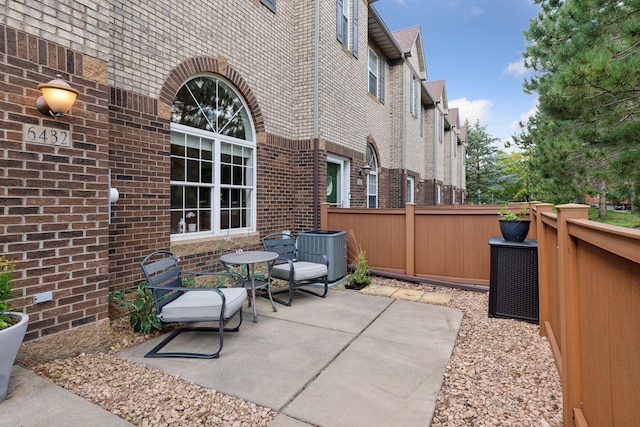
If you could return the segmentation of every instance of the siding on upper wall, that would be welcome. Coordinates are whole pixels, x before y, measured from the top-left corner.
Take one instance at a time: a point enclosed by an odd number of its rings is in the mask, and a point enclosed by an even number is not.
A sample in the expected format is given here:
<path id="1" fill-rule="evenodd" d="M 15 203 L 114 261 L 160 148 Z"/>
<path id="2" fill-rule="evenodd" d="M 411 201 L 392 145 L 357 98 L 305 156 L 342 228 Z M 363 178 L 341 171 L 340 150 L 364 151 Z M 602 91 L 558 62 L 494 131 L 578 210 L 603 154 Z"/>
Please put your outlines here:
<path id="1" fill-rule="evenodd" d="M 68 48 L 76 52 L 82 53 L 105 61 L 109 59 L 111 54 L 109 45 L 110 35 L 109 27 L 110 1 L 106 0 L 90 1 L 60 1 L 50 0 L 46 2 L 36 2 L 14 1 L 8 0 L 5 4 L 2 19 L 2 24 Z"/>
<path id="2" fill-rule="evenodd" d="M 297 138 L 308 138 L 311 127 L 311 94 L 313 47 L 313 8 L 296 6 L 293 2 L 278 2 L 277 13 L 273 13 L 266 7 L 254 1 L 216 2 L 215 8 L 210 2 L 189 2 L 176 13 L 176 2 L 164 0 L 131 2 L 114 2 L 112 14 L 110 84 L 123 89 L 157 98 L 171 70 L 189 58 L 200 57 L 222 58 L 242 76 L 255 95 L 259 104 L 270 106 L 263 110 L 266 132 Z"/>

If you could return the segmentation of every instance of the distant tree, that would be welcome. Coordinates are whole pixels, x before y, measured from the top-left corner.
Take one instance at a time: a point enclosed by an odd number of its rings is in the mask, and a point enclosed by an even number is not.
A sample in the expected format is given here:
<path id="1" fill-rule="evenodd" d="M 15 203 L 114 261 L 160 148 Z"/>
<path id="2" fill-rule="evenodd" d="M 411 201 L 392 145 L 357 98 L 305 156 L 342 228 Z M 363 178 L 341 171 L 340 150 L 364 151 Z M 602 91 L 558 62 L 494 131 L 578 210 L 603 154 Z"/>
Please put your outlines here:
<path id="1" fill-rule="evenodd" d="M 525 150 L 531 175 L 530 189 L 534 198 L 555 202 L 580 201 L 585 194 L 600 194 L 603 201 L 609 189 L 627 185 L 630 194 L 634 194 L 637 174 L 631 164 L 637 165 L 640 128 L 640 2 L 628 0 L 533 0 L 541 6 L 541 11 L 524 34 L 530 42 L 525 51 L 525 65 L 535 73 L 524 85 L 526 92 L 539 94 L 539 111 L 523 128 L 523 133 L 515 138 L 517 144 Z M 601 216 L 605 213 L 602 202 Z"/>
<path id="2" fill-rule="evenodd" d="M 466 176 L 466 186 L 469 200 L 477 201 L 478 193 L 485 202 L 490 201 L 491 196 L 495 196 L 500 178 L 501 174 L 497 162 L 499 151 L 493 144 L 499 140 L 486 132 L 486 125 L 481 125 L 479 120 L 472 126 L 466 121 L 467 131 Z"/>
<path id="3" fill-rule="evenodd" d="M 498 168 L 503 172 L 499 183 L 500 187 L 499 198 L 503 200 L 512 201 L 530 201 L 529 191 L 527 187 L 528 179 L 528 172 L 525 161 L 526 159 L 523 153 L 519 151 L 514 151 L 509 153 L 503 152 L 499 153 L 497 162 Z"/>

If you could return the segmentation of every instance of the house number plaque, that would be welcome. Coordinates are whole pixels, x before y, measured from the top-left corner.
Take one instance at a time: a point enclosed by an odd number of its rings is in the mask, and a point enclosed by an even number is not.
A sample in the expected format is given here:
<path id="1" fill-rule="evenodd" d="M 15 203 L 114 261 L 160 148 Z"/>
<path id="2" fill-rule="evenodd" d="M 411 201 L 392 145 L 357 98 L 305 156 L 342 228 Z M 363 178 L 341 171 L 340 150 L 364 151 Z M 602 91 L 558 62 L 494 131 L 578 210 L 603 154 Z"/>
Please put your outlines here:
<path id="1" fill-rule="evenodd" d="M 30 125 L 25 124 L 23 127 L 23 140 L 26 142 L 40 143 L 65 146 L 70 146 L 71 132 L 67 130 L 40 126 Z"/>

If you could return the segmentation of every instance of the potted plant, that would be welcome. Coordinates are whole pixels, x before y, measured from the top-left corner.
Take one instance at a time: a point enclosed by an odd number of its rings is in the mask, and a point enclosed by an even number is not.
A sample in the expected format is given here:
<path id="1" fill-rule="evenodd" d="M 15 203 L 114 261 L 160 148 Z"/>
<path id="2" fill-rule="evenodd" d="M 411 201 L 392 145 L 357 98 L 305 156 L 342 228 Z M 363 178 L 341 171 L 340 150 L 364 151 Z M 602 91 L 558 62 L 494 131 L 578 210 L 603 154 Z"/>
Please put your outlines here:
<path id="1" fill-rule="evenodd" d="M 26 332 L 29 318 L 27 314 L 11 311 L 11 305 L 9 301 L 13 297 L 12 286 L 12 277 L 16 262 L 8 260 L 4 257 L 0 257 L 0 262 L 0 403 L 4 400 L 7 394 L 8 385 L 11 372 L 17 354 Z"/>
<path id="2" fill-rule="evenodd" d="M 530 221 L 527 217 L 528 215 L 528 211 L 526 207 L 523 207 L 514 213 L 507 204 L 501 208 L 499 212 L 500 230 L 505 241 L 512 242 L 522 242 L 525 240 L 530 228 Z"/>
<path id="3" fill-rule="evenodd" d="M 347 277 L 347 284 L 344 286 L 348 289 L 355 289 L 359 290 L 365 287 L 371 283 L 371 279 L 369 274 L 368 265 L 366 258 L 366 253 L 362 250 L 358 252 L 356 260 L 354 264 L 355 268 L 353 272 Z"/>
<path id="4" fill-rule="evenodd" d="M 188 230 L 190 232 L 195 232 L 197 229 L 197 225 L 195 221 L 196 216 L 196 212 L 191 211 L 186 214 Z"/>

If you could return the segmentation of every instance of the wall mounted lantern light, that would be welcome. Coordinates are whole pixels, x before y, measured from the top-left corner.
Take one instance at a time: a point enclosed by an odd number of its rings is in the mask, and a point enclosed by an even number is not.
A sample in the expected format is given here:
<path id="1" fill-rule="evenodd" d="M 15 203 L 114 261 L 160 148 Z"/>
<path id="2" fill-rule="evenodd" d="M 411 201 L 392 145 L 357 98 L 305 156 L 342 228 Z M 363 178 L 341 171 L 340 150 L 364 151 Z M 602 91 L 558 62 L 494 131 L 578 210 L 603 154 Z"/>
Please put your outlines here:
<path id="1" fill-rule="evenodd" d="M 46 83 L 40 84 L 36 87 L 43 93 L 36 101 L 36 107 L 44 115 L 56 117 L 61 117 L 70 110 L 77 96 L 80 92 L 61 79 L 59 74 L 58 78 Z"/>
<path id="2" fill-rule="evenodd" d="M 366 177 L 371 171 L 371 167 L 368 165 L 364 165 L 359 171 L 359 175 L 361 176 L 364 174 Z"/>

